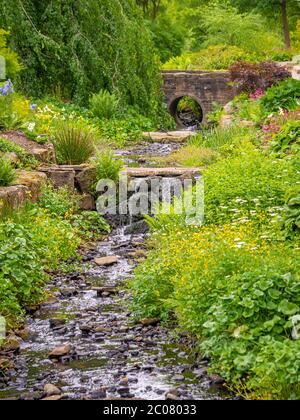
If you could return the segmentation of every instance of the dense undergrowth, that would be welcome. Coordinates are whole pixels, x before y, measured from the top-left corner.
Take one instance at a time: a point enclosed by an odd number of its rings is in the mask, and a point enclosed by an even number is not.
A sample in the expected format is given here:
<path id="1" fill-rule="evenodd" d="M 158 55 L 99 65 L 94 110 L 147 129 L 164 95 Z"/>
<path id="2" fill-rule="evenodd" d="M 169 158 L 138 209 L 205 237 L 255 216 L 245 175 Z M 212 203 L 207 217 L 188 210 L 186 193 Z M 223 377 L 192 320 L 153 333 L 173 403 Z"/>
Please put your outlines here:
<path id="1" fill-rule="evenodd" d="M 56 270 L 62 271 L 74 268 L 74 264 L 79 267 L 80 259 L 78 255 L 78 248 L 83 241 L 101 237 L 110 230 L 104 219 L 98 213 L 90 212 L 79 212 L 79 196 L 73 195 L 65 188 L 56 191 L 49 185 L 44 187 L 42 197 L 38 205 L 29 204 L 22 210 L 16 211 L 2 205 L 0 220 L 0 315 L 5 317 L 9 327 L 23 320 L 25 308 L 41 302 L 47 298 L 44 289 L 50 273 Z M 69 261 L 72 265 L 64 264 Z"/>
<path id="2" fill-rule="evenodd" d="M 158 215 L 150 222 L 153 232 L 149 243 L 150 253 L 147 259 L 137 270 L 132 285 L 134 296 L 134 308 L 138 317 L 147 316 L 158 316 L 166 320 L 176 318 L 179 328 L 193 333 L 199 340 L 199 351 L 211 359 L 211 372 L 222 374 L 231 389 L 247 398 L 278 399 L 300 399 L 300 344 L 299 335 L 300 307 L 299 270 L 300 266 L 299 205 L 300 182 L 299 137 L 299 102 L 297 98 L 300 82 L 287 80 L 271 87 L 267 92 L 235 99 L 232 111 L 232 125 L 226 129 L 216 128 L 201 134 L 174 156 L 190 159 L 192 167 L 199 161 L 207 167 L 203 171 L 205 186 L 205 222 L 203 226 L 186 226 L 184 215 Z M 206 162 L 202 161 L 209 151 L 214 158 Z M 198 152 L 191 157 L 191 148 Z M 245 114 L 249 120 L 245 125 Z"/>

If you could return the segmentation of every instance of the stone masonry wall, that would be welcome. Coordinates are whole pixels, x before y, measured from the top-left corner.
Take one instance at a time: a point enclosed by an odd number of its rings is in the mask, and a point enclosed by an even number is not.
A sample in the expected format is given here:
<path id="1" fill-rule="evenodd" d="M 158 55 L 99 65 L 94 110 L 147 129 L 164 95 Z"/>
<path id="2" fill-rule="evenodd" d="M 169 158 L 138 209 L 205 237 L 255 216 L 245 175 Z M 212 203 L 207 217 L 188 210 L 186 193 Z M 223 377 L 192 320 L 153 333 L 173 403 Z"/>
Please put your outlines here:
<path id="1" fill-rule="evenodd" d="M 182 72 L 178 71 L 166 71 L 162 73 L 164 82 L 164 91 L 167 104 L 172 115 L 174 114 L 178 100 L 184 96 L 189 96 L 195 99 L 202 107 L 205 123 L 207 114 L 213 110 L 213 104 L 214 102 L 224 106 L 225 105 L 232 100 L 235 95 L 235 89 L 229 85 L 229 76 L 227 72 L 198 72 L 186 71 Z"/>

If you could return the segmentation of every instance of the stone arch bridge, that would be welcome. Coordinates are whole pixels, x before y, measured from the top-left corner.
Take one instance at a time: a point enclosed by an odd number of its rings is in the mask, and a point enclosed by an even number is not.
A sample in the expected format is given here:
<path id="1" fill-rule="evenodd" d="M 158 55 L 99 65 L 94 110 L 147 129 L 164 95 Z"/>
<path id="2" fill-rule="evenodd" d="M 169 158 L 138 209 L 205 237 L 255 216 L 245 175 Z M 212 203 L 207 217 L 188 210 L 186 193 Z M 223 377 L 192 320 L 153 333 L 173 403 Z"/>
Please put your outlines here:
<path id="1" fill-rule="evenodd" d="M 223 106 L 232 100 L 236 93 L 234 88 L 230 84 L 229 76 L 228 72 L 189 71 L 165 71 L 162 73 L 164 85 L 163 89 L 170 113 L 176 120 L 176 112 L 177 106 L 181 98 L 185 96 L 188 96 L 192 98 L 201 106 L 203 115 L 203 122 L 205 123 L 207 118 L 207 114 L 213 110 L 213 104 L 217 103 Z M 180 121 L 177 120 L 180 126 Z"/>

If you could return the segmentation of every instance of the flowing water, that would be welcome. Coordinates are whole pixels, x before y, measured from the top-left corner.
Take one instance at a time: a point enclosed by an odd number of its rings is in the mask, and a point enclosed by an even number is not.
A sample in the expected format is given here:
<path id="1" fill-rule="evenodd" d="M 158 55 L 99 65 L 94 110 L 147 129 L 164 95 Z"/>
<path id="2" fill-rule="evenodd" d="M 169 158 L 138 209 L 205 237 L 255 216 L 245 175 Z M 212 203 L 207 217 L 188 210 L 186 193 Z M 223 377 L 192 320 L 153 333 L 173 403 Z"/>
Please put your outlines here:
<path id="1" fill-rule="evenodd" d="M 146 400 L 167 399 L 222 399 L 221 391 L 211 385 L 211 379 L 207 374 L 208 361 L 195 359 L 188 337 L 184 334 L 177 336 L 173 331 L 153 322 L 147 326 L 137 323 L 128 308 L 131 298 L 127 285 L 137 263 L 136 258 L 142 256 L 145 249 L 145 233 L 126 233 L 126 227 L 119 227 L 105 241 L 99 242 L 95 248 L 86 252 L 83 261 L 82 272 L 65 275 L 54 275 L 47 288 L 55 297 L 54 301 L 44 304 L 28 318 L 26 327 L 30 334 L 28 339 L 22 342 L 20 353 L 13 358 L 14 368 L 7 378 L 0 379 L 0 399 L 42 399 L 44 384 L 53 384 L 61 388 L 65 399 L 137 398 Z M 118 256 L 118 263 L 105 267 L 95 265 L 94 259 L 106 256 Z M 55 360 L 49 358 L 49 354 L 53 349 L 65 345 L 70 345 L 70 351 Z"/>

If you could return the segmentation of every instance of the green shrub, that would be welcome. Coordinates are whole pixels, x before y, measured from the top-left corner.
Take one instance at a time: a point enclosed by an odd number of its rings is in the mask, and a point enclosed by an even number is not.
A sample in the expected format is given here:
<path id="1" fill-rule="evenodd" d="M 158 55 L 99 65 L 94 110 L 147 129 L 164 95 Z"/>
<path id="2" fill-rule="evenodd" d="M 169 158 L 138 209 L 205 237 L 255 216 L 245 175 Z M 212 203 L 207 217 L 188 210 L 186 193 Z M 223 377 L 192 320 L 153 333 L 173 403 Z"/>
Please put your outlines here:
<path id="1" fill-rule="evenodd" d="M 300 232 L 300 189 L 296 192 L 291 193 L 286 202 L 284 207 L 283 218 L 283 225 L 286 232 L 288 236 L 294 236 L 295 234 Z"/>
<path id="2" fill-rule="evenodd" d="M 210 46 L 206 49 L 193 53 L 186 53 L 181 56 L 170 59 L 167 63 L 164 64 L 163 68 L 167 70 L 177 70 L 175 69 L 184 70 L 221 70 L 228 69 L 231 65 L 243 60 L 251 60 L 251 54 L 247 53 L 240 48 L 235 46 L 219 45 Z"/>
<path id="3" fill-rule="evenodd" d="M 53 143 L 55 150 L 57 159 L 60 164 L 67 164 L 74 165 L 86 163 L 91 158 L 95 151 L 96 138 L 94 129 L 90 126 L 83 124 L 71 122 L 65 122 L 61 121 L 54 130 L 53 135 Z"/>
<path id="4" fill-rule="evenodd" d="M 152 131 L 158 128 L 150 119 L 138 114 L 133 110 L 129 110 L 126 114 L 117 119 L 108 120 L 100 120 L 97 122 L 97 126 L 99 129 L 102 141 L 107 144 L 114 145 L 119 147 L 123 147 L 127 143 L 134 142 L 138 141 L 142 139 L 143 131 Z M 169 128 L 172 126 L 168 125 L 166 126 Z"/>
<path id="5" fill-rule="evenodd" d="M 264 96 L 260 100 L 264 111 L 266 114 L 275 113 L 282 109 L 290 111 L 297 109 L 300 105 L 300 81 L 293 79 L 289 79 L 275 85 L 267 90 Z"/>
<path id="6" fill-rule="evenodd" d="M 4 56 L 6 63 L 6 70 L 7 76 L 11 78 L 15 78 L 22 69 L 23 68 L 18 57 L 16 53 L 7 47 L 7 37 L 10 33 L 4 30 L 5 29 L 0 29 L 0 56 Z"/>
<path id="7" fill-rule="evenodd" d="M 279 132 L 275 134 L 271 141 L 270 146 L 271 150 L 277 153 L 284 153 L 291 152 L 297 154 L 300 150 L 300 120 L 288 120 L 281 128 Z"/>
<path id="8" fill-rule="evenodd" d="M 273 398 L 277 398 L 278 385 L 295 387 L 299 380 L 298 358 L 296 350 L 299 346 L 292 340 L 293 328 L 293 318 L 300 310 L 299 279 L 299 253 L 294 248 L 279 241 L 273 241 L 271 236 L 250 221 L 239 225 L 224 225 L 220 227 L 184 228 L 158 232 L 152 239 L 154 250 L 150 252 L 147 260 L 137 269 L 135 278 L 132 283 L 134 295 L 134 309 L 138 317 L 147 316 L 159 316 L 163 318 L 176 315 L 180 326 L 196 335 L 200 340 L 200 351 L 211 358 L 211 371 L 220 373 L 231 384 L 242 390 L 265 396 L 265 383 L 270 378 L 269 371 L 273 374 L 273 384 L 269 384 L 268 395 Z M 270 352 L 264 352 L 267 345 Z M 279 369 L 276 373 L 276 362 Z M 290 357 L 291 351 L 295 357 Z"/>
<path id="9" fill-rule="evenodd" d="M 42 193 L 41 197 L 39 201 L 39 207 L 46 210 L 51 214 L 63 217 L 70 216 L 75 212 L 79 210 L 80 195 L 69 191 L 67 187 L 62 187 L 56 190 L 51 183 L 47 183 L 42 189 Z"/>
<path id="10" fill-rule="evenodd" d="M 98 240 L 109 233 L 110 229 L 108 224 L 103 217 L 99 213 L 95 212 L 88 211 L 84 211 L 78 214 L 74 214 L 71 218 L 71 222 L 72 224 L 80 234 L 81 237 L 88 240 L 94 239 Z"/>
<path id="11" fill-rule="evenodd" d="M 0 315 L 7 317 L 8 323 L 24 315 L 23 311 L 25 306 L 38 303 L 44 298 L 43 286 L 48 278 L 46 271 L 58 269 L 62 261 L 76 256 L 76 251 L 80 243 L 78 234 L 68 221 L 50 214 L 47 210 L 42 210 L 35 205 L 18 213 L 14 212 L 8 217 L 0 220 L 0 263 L 1 267 L 0 278 Z"/>
<path id="12" fill-rule="evenodd" d="M 102 90 L 98 93 L 93 95 L 90 100 L 90 108 L 92 115 L 100 119 L 104 118 L 105 119 L 110 119 L 116 116 L 118 108 L 119 102 L 117 96 L 114 94 L 112 94 L 105 90 Z"/>
<path id="13" fill-rule="evenodd" d="M 219 161 L 207 168 L 204 173 L 205 186 L 206 218 L 207 223 L 221 223 L 251 217 L 257 217 L 261 212 L 272 215 L 278 214 L 279 209 L 284 205 L 286 192 L 298 181 L 297 167 L 294 167 L 293 163 L 284 159 L 275 159 L 263 154 L 250 143 L 245 142 L 240 145 L 233 155 Z"/>
<path id="14" fill-rule="evenodd" d="M 215 127 L 219 126 L 222 118 L 225 115 L 226 111 L 225 111 L 223 106 L 216 102 L 213 102 L 212 105 L 213 110 L 207 114 L 207 122 L 208 122 L 210 126 Z"/>
<path id="15" fill-rule="evenodd" d="M 0 157 L 0 187 L 5 187 L 11 185 L 16 178 L 16 173 L 12 165 L 9 160 Z"/>
<path id="16" fill-rule="evenodd" d="M 42 297 L 41 289 L 46 280 L 46 275 L 42 272 L 40 263 L 38 262 L 37 253 L 32 244 L 32 238 L 30 232 L 23 226 L 12 222 L 8 223 L 6 222 L 0 224 L 0 260 L 1 264 L 0 281 L 0 311 L 1 315 L 7 317 L 20 315 L 24 306 L 33 302 L 38 302 Z"/>
<path id="17" fill-rule="evenodd" d="M 117 183 L 119 179 L 119 175 L 123 165 L 122 161 L 115 158 L 113 152 L 110 150 L 101 150 L 98 154 L 94 164 L 96 172 L 96 183 L 103 179 L 103 180 L 107 179 L 112 180 Z"/>
<path id="18" fill-rule="evenodd" d="M 183 28 L 178 25 L 178 19 L 172 20 L 166 14 L 158 16 L 155 20 L 152 19 L 147 22 L 151 35 L 153 41 L 158 55 L 162 63 L 164 63 L 172 57 L 180 55 L 184 47 L 185 43 L 185 36 Z"/>
<path id="19" fill-rule="evenodd" d="M 257 125 L 261 125 L 262 122 L 265 116 L 260 102 L 259 100 L 253 100 L 249 98 L 248 94 L 242 94 L 235 97 L 232 102 L 233 106 L 233 110 L 232 114 L 237 124 L 242 120 L 250 121 Z"/>
<path id="20" fill-rule="evenodd" d="M 272 31 L 266 20 L 261 15 L 254 13 L 240 13 L 237 9 L 227 4 L 214 2 L 205 6 L 201 5 L 200 7 L 191 9 L 191 25 L 193 33 L 194 44 L 194 48 L 199 48 L 199 44 L 204 48 L 211 46 L 222 44 L 238 47 L 249 53 L 253 53 L 258 57 L 266 57 L 274 51 L 283 47 L 280 35 L 276 32 Z"/>
<path id="21" fill-rule="evenodd" d="M 1 95 L 0 93 L 0 130 L 4 130 L 16 128 L 22 123 L 20 121 L 13 112 L 13 93 L 9 93 L 6 95 Z"/>

